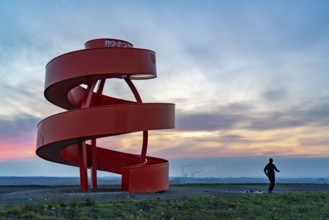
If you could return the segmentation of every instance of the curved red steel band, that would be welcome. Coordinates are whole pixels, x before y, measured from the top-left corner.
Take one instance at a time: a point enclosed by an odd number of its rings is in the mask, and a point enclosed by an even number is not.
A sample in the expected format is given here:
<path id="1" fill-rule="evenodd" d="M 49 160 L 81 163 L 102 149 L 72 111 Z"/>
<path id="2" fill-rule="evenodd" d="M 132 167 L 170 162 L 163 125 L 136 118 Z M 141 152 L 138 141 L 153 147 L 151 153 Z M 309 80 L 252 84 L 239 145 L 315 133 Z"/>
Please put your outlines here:
<path id="1" fill-rule="evenodd" d="M 121 189 L 134 193 L 145 193 L 162 191 L 167 189 L 169 185 L 168 160 L 146 156 L 147 149 L 148 131 L 158 129 L 167 129 L 175 127 L 175 105 L 170 103 L 143 103 L 131 79 L 148 79 L 156 77 L 156 66 L 155 55 L 153 51 L 133 48 L 129 42 L 115 39 L 97 39 L 89 41 L 85 44 L 86 49 L 65 54 L 55 58 L 48 63 L 46 67 L 45 96 L 50 102 L 69 111 L 57 114 L 44 119 L 38 124 L 37 143 L 37 155 L 49 161 L 80 167 L 80 183 L 82 191 L 88 191 L 88 180 L 87 169 L 91 168 L 91 188 L 97 188 L 97 170 L 112 172 L 122 175 Z M 143 143 L 140 155 L 124 153 L 96 146 L 96 138 L 130 133 L 143 131 Z M 125 100 L 101 94 L 106 80 L 112 78 L 124 79 L 135 97 L 136 101 Z"/>

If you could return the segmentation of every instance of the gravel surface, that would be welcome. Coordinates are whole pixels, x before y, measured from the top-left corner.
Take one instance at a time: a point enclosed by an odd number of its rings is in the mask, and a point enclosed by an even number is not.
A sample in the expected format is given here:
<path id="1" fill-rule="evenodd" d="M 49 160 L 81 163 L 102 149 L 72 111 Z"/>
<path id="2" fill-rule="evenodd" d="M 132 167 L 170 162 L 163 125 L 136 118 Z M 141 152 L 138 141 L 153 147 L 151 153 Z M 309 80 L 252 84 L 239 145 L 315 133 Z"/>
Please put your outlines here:
<path id="1" fill-rule="evenodd" d="M 230 184 L 200 185 L 173 185 L 166 191 L 158 193 L 144 194 L 131 194 L 127 192 L 121 192 L 118 185 L 111 188 L 101 188 L 94 192 L 85 193 L 81 193 L 78 186 L 69 187 L 67 186 L 53 186 L 49 187 L 45 186 L 4 186 L 0 187 L 0 205 L 24 203 L 29 202 L 36 202 L 54 200 L 66 201 L 90 199 L 101 201 L 108 201 L 122 199 L 151 199 L 164 198 L 181 197 L 195 195 L 216 195 L 259 194 L 267 193 L 267 185 L 263 184 L 236 184 L 228 185 Z M 329 184 L 278 184 L 275 188 L 273 193 L 277 194 L 299 192 L 325 191 L 329 191 Z"/>

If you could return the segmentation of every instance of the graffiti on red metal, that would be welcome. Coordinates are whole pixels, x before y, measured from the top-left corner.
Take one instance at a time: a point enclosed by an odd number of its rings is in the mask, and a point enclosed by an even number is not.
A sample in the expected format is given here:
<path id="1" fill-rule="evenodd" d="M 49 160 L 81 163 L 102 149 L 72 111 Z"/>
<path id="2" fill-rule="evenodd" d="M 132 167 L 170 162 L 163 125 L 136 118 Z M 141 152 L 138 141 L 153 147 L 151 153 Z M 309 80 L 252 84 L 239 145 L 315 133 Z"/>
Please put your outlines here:
<path id="1" fill-rule="evenodd" d="M 106 40 L 104 43 L 104 47 L 116 47 L 131 48 L 133 47 L 133 45 L 127 42 L 122 41 L 118 40 Z"/>

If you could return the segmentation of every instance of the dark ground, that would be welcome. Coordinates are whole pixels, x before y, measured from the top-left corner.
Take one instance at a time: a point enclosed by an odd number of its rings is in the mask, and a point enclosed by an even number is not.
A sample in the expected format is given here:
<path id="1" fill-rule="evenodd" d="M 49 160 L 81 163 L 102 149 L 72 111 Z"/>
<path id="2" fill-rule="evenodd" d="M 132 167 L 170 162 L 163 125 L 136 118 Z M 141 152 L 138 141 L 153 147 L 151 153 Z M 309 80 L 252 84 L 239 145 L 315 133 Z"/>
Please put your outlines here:
<path id="1" fill-rule="evenodd" d="M 80 200 L 89 198 L 98 201 L 106 201 L 129 198 L 138 199 L 151 199 L 162 198 L 181 197 L 193 195 L 213 195 L 230 194 L 234 195 L 239 194 L 258 194 L 267 193 L 268 184 L 183 184 L 179 185 L 173 185 L 166 191 L 158 193 L 144 194 L 130 194 L 127 192 L 121 192 L 119 185 L 111 186 L 100 186 L 98 190 L 94 192 L 84 193 L 80 192 L 79 186 L 29 186 L 0 186 L 0 205 L 24 203 L 27 202 L 37 202 L 51 200 L 62 200 L 60 201 Z M 273 192 L 279 194 L 291 192 L 302 192 L 325 191 L 329 191 L 329 184 L 278 184 L 275 188 Z"/>

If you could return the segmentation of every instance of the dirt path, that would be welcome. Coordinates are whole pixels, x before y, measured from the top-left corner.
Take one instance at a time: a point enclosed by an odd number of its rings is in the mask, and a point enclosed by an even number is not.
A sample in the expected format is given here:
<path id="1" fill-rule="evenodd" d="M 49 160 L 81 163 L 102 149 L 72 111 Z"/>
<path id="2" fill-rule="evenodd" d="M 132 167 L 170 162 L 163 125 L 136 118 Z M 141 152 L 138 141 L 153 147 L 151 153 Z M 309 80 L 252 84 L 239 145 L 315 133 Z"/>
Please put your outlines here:
<path id="1" fill-rule="evenodd" d="M 233 185 L 225 184 L 226 185 L 216 184 L 214 185 L 208 184 L 202 185 L 177 185 L 171 186 L 166 192 L 147 194 L 130 194 L 126 192 L 121 192 L 118 186 L 110 188 L 104 188 L 97 191 L 98 192 L 81 193 L 78 186 L 76 187 L 70 187 L 60 186 L 56 187 L 36 186 L 16 186 L 0 187 L 0 205 L 24 203 L 27 202 L 36 202 L 54 200 L 68 201 L 75 200 L 91 199 L 99 201 L 106 201 L 131 198 L 136 199 L 151 199 L 164 198 L 181 197 L 195 195 L 211 195 L 232 194 L 230 195 L 239 194 L 261 194 L 267 192 L 267 185 L 263 184 L 231 184 Z M 329 191 L 329 184 L 279 184 L 275 187 L 274 192 L 279 194 L 291 192 Z"/>

